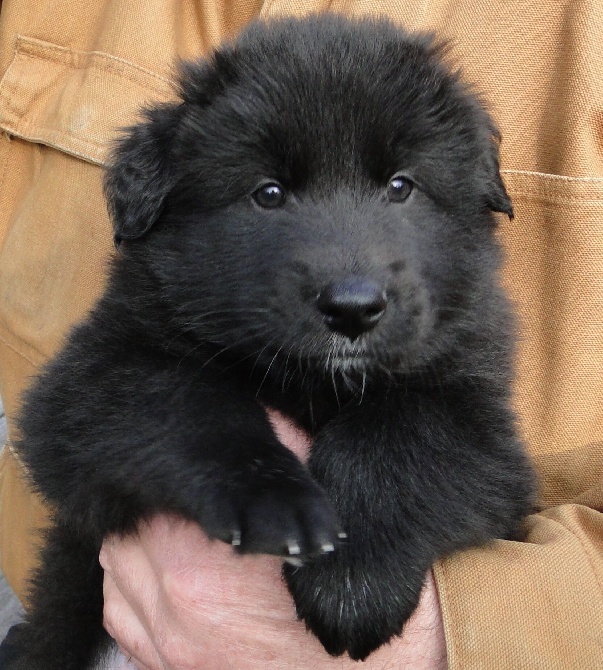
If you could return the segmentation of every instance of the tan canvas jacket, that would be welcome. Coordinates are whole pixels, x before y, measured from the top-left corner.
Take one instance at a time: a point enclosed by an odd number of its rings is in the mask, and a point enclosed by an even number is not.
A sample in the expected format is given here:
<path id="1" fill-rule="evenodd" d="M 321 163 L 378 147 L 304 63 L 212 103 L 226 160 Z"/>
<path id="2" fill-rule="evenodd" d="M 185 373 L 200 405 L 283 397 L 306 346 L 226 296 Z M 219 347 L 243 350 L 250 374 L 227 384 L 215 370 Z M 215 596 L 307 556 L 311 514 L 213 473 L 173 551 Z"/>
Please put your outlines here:
<path id="1" fill-rule="evenodd" d="M 515 402 L 526 441 L 541 478 L 541 513 L 531 516 L 526 543 L 500 542 L 453 556 L 435 566 L 445 625 L 449 664 L 453 670 L 596 670 L 603 667 L 603 1 L 599 0 L 332 0 L 234 0 L 4 0 L 0 16 L 0 389 L 12 433 L 19 394 L 39 366 L 58 349 L 69 327 L 83 316 L 102 289 L 107 260 L 112 251 L 110 227 L 101 193 L 101 173 L 115 129 L 133 121 L 141 103 L 170 97 L 170 66 L 174 58 L 198 56 L 261 12 L 265 16 L 329 9 L 351 14 L 385 14 L 411 28 L 432 29 L 452 43 L 452 56 L 481 90 L 502 131 L 502 172 L 515 205 L 516 219 L 501 222 L 500 234 L 507 251 L 504 280 L 520 312 L 520 331 Z M 32 532 L 44 519 L 42 507 L 28 491 L 9 445 L 0 458 L 0 566 L 20 594 L 33 559 Z"/>

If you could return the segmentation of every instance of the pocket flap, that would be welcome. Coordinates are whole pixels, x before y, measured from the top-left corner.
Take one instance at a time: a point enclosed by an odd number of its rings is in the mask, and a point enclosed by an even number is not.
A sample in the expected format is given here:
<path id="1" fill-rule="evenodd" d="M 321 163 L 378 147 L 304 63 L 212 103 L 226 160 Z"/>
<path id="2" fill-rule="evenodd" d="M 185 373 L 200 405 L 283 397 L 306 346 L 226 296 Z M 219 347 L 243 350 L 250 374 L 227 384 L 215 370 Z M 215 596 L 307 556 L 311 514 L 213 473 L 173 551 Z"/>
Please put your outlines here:
<path id="1" fill-rule="evenodd" d="M 155 101 L 166 101 L 174 98 L 174 91 L 169 79 L 125 60 L 100 52 L 81 52 L 23 36 L 17 39 L 14 58 L 0 83 L 0 128 L 8 133 L 27 140 L 47 145 L 97 164 L 104 164 L 112 143 L 122 128 L 135 122 L 140 107 Z"/>

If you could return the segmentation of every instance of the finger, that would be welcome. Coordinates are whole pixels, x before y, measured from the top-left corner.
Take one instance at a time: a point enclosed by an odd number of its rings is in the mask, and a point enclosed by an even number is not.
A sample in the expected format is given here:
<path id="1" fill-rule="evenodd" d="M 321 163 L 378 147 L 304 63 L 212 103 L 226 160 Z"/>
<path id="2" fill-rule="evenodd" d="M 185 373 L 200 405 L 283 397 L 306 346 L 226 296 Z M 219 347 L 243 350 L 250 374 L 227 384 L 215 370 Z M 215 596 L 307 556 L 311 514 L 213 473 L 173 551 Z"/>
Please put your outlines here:
<path id="1" fill-rule="evenodd" d="M 99 553 L 99 562 L 101 566 L 105 572 L 110 572 L 111 568 L 111 563 L 112 553 L 110 548 L 114 540 L 114 536 L 110 536 L 104 540 Z"/>
<path id="2" fill-rule="evenodd" d="M 116 660 L 115 664 L 109 670 L 152 670 L 135 659 L 123 649 L 119 646 L 119 656 Z"/>
<path id="3" fill-rule="evenodd" d="M 311 444 L 311 437 L 291 420 L 272 408 L 267 407 L 266 411 L 271 424 L 279 440 L 292 451 L 303 461 L 307 461 Z"/>
<path id="4" fill-rule="evenodd" d="M 140 539 L 136 532 L 131 534 L 123 535 L 113 534 L 106 537 L 103 542 L 99 554 L 99 562 L 105 571 L 111 573 L 121 571 L 124 564 L 132 564 L 140 560 Z"/>
<path id="5" fill-rule="evenodd" d="M 140 619 L 146 621 L 146 615 L 153 611 L 156 605 L 156 595 L 152 585 L 156 584 L 156 578 L 149 556 L 148 542 L 143 542 L 140 537 L 131 535 L 120 537 L 114 535 L 107 538 L 103 543 L 99 556 L 99 562 L 105 571 L 105 575 L 111 575 L 111 583 L 115 585 L 121 596 Z"/>
<path id="6" fill-rule="evenodd" d="M 141 670 L 164 670 L 164 666 L 147 631 L 140 621 L 137 615 L 127 602 L 110 574 L 105 573 L 103 589 L 105 602 L 103 614 L 104 618 L 103 623 L 106 630 L 118 643 L 126 658 L 131 658 Z"/>
<path id="7" fill-rule="evenodd" d="M 152 670 L 152 669 L 136 660 L 131 657 L 127 658 L 127 663 L 124 670 Z"/>

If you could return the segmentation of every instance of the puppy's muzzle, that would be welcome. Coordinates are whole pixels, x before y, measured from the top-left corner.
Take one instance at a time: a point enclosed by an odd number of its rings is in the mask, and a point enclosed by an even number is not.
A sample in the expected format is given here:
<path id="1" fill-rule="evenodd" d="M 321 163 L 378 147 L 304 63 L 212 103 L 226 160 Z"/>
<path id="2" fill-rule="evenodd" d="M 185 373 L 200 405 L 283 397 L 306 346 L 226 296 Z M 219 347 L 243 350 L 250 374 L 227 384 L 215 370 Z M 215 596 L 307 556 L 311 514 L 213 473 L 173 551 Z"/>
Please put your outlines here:
<path id="1" fill-rule="evenodd" d="M 323 320 L 329 329 L 348 337 L 352 342 L 362 334 L 374 328 L 384 315 L 387 305 L 387 295 L 381 286 L 372 280 L 361 277 L 351 277 L 340 281 L 330 283 L 321 290 L 316 299 L 316 307 L 323 316 Z"/>

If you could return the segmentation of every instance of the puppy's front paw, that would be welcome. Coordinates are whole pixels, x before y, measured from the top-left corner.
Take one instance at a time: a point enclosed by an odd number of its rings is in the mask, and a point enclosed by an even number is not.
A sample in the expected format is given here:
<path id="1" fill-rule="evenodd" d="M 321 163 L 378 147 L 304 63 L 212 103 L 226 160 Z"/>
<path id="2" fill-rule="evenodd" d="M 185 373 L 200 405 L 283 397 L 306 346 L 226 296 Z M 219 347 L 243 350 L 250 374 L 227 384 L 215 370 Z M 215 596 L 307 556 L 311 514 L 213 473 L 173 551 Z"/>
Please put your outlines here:
<path id="1" fill-rule="evenodd" d="M 334 511 L 325 493 L 308 476 L 307 481 L 301 481 L 297 478 L 278 482 L 262 483 L 258 490 L 252 490 L 244 510 L 241 510 L 241 522 L 240 551 L 247 553 L 264 553 L 280 555 L 296 562 L 308 557 L 333 552 L 343 534 Z"/>
<path id="2" fill-rule="evenodd" d="M 419 600 L 424 575 L 404 575 L 401 566 L 382 561 L 376 555 L 370 564 L 361 565 L 353 561 L 347 561 L 345 555 L 350 549 L 346 548 L 337 554 L 315 562 L 310 562 L 298 568 L 284 567 L 285 577 L 295 602 L 298 616 L 316 636 L 330 655 L 339 656 L 346 652 L 354 660 L 363 660 L 393 637 L 401 634 L 404 625 L 416 607 Z"/>
<path id="3" fill-rule="evenodd" d="M 300 472 L 293 474 L 279 473 L 278 475 L 257 473 L 249 478 L 247 482 L 215 492 L 212 503 L 213 512 L 208 519 L 207 509 L 201 524 L 209 534 L 230 543 L 241 553 L 261 553 L 282 556 L 297 566 L 309 557 L 334 552 L 341 538 L 345 536 L 326 493 L 312 479 L 310 475 L 300 468 Z"/>

